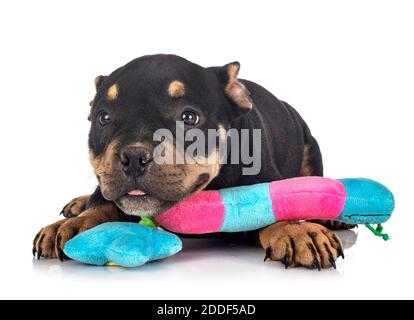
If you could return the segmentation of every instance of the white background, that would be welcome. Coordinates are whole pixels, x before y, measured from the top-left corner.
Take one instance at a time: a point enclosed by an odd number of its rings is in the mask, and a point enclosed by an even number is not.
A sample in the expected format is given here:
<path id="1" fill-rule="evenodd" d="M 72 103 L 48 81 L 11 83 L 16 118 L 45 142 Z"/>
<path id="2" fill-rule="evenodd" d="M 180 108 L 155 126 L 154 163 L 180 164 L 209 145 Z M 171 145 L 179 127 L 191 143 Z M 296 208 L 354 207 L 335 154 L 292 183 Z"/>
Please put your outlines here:
<path id="1" fill-rule="evenodd" d="M 1 2 L 0 9 L 0 111 L 1 167 L 0 298 L 198 298 L 413 298 L 413 203 L 414 155 L 413 148 L 414 70 L 414 8 L 411 1 L 205 1 L 57 1 L 17 1 Z M 289 102 L 301 113 L 321 144 L 327 176 L 336 178 L 365 176 L 379 180 L 394 190 L 397 205 L 395 215 L 385 226 L 393 240 L 386 243 L 372 236 L 361 226 L 357 245 L 346 251 L 347 259 L 338 261 L 338 270 L 312 271 L 301 269 L 284 270 L 279 263 L 262 263 L 263 253 L 260 249 L 230 242 L 197 240 L 187 244 L 188 248 L 178 256 L 134 270 L 88 267 L 69 262 L 31 261 L 31 241 L 38 229 L 56 220 L 61 207 L 74 196 L 92 192 L 96 182 L 88 162 L 87 143 L 89 102 L 94 94 L 93 77 L 107 73 L 136 57 L 154 53 L 175 53 L 204 66 L 221 65 L 236 60 L 241 62 L 241 77 L 258 82 L 280 98 Z"/>

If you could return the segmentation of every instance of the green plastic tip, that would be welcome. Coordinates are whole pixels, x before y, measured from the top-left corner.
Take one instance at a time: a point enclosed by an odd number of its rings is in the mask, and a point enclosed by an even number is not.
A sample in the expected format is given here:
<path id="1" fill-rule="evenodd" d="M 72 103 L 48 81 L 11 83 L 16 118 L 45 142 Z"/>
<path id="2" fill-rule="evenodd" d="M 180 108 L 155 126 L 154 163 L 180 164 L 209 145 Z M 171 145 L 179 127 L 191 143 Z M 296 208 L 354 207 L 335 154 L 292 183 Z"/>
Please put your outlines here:
<path id="1" fill-rule="evenodd" d="M 382 225 L 380 224 L 378 224 L 376 228 L 375 228 L 369 224 L 365 224 L 366 227 L 376 236 L 380 237 L 385 241 L 387 241 L 391 239 L 389 235 L 388 234 L 382 233 L 383 229 Z"/>
<path id="2" fill-rule="evenodd" d="M 151 228 L 158 228 L 158 224 L 157 223 L 154 219 L 150 217 L 144 217 L 146 216 L 142 217 L 139 223 L 140 224 L 144 225 Z"/>

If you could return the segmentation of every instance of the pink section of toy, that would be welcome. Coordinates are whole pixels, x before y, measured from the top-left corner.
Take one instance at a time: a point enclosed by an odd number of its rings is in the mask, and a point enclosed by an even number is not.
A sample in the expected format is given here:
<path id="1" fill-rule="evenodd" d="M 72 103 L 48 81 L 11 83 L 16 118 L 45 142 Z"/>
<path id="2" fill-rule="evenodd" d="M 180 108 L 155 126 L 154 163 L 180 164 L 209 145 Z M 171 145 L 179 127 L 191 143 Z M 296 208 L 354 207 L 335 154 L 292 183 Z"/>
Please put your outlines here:
<path id="1" fill-rule="evenodd" d="M 155 219 L 161 226 L 170 231 L 179 233 L 198 234 L 219 232 L 223 223 L 225 210 L 219 191 L 210 191 L 205 191 L 195 195 L 186 200 L 179 203 L 167 211 L 155 217 Z"/>
<path id="2" fill-rule="evenodd" d="M 273 210 L 277 221 L 290 220 L 327 219 L 334 219 L 338 217 L 343 210 L 346 198 L 346 191 L 343 185 L 340 181 L 336 180 L 318 177 L 307 177 L 298 179 L 288 179 L 279 181 L 271 182 L 269 188 L 272 205 Z"/>

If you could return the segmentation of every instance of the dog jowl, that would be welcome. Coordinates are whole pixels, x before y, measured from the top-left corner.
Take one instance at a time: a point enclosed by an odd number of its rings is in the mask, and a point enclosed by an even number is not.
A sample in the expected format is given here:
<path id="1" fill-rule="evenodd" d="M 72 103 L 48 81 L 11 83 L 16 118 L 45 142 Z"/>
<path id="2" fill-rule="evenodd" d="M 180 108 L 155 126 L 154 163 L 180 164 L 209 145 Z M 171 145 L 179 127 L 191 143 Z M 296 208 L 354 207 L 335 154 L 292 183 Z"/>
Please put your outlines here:
<path id="1" fill-rule="evenodd" d="M 63 213 L 68 218 L 46 227 L 37 234 L 34 243 L 34 252 L 38 257 L 65 258 L 62 249 L 66 241 L 78 233 L 104 222 L 132 219 L 137 215 L 154 215 L 164 211 L 181 200 L 204 189 L 215 189 L 266 182 L 303 175 L 322 175 L 322 159 L 318 145 L 300 115 L 288 104 L 279 100 L 262 87 L 252 82 L 238 78 L 240 66 L 236 61 L 220 67 L 205 68 L 174 55 L 152 55 L 136 59 L 108 75 L 95 78 L 96 94 L 91 103 L 89 143 L 90 160 L 99 184 L 92 196 L 75 199 L 77 213 L 66 206 Z M 308 222 L 302 223 L 279 223 L 258 231 L 257 238 L 271 260 L 280 260 L 287 266 L 303 266 L 314 268 L 334 266 L 334 261 L 341 252 L 340 242 L 322 225 Z M 192 139 L 181 139 L 181 143 L 177 143 L 178 136 L 203 136 L 206 142 L 212 129 L 218 133 L 214 143 L 205 143 L 205 148 L 194 147 Z M 239 146 L 254 154 L 233 151 L 232 145 L 220 149 L 220 141 L 237 140 Z M 172 154 L 173 161 L 158 161 L 157 155 L 164 157 Z M 161 130 L 169 132 L 171 136 L 166 135 L 161 139 L 154 139 Z M 188 159 L 187 150 L 199 150 Z M 261 132 L 259 139 L 255 133 L 257 131 Z M 160 152 L 160 142 L 164 148 Z"/>

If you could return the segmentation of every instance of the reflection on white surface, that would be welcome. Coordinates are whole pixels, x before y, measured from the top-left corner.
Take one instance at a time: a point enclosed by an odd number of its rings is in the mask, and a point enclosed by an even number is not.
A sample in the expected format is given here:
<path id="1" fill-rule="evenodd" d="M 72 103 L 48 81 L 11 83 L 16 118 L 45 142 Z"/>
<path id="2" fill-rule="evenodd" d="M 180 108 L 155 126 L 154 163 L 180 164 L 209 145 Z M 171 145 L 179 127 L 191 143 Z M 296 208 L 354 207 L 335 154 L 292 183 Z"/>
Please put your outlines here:
<path id="1" fill-rule="evenodd" d="M 402 263 L 396 273 L 395 261 L 402 261 L 400 245 L 410 238 L 408 233 L 395 233 L 387 226 L 387 230 L 394 240 L 386 242 L 374 236 L 364 228 L 338 232 L 345 246 L 345 259 L 337 260 L 337 270 L 325 269 L 320 272 L 303 268 L 290 268 L 286 271 L 281 263 L 270 261 L 263 262 L 264 250 L 249 243 L 246 239 L 232 238 L 183 239 L 184 249 L 175 256 L 132 269 L 90 266 L 71 261 L 62 263 L 56 260 L 33 260 L 31 254 L 31 234 L 29 229 L 23 232 L 19 243 L 24 244 L 9 252 L 8 260 L 0 265 L 1 286 L 5 288 L 0 294 L 9 298 L 124 299 L 255 299 L 312 298 L 317 299 L 344 298 L 406 297 L 411 287 L 406 284 L 413 283 L 411 265 Z M 370 281 L 373 283 L 381 285 L 370 285 Z M 354 245 L 358 235 L 358 243 Z M 397 289 L 402 287 L 408 290 Z"/>
<path id="2" fill-rule="evenodd" d="M 168 270 L 184 270 L 188 268 L 195 270 L 200 273 L 209 273 L 212 269 L 217 268 L 224 264 L 234 264 L 234 268 L 222 269 L 220 273 L 220 277 L 228 273 L 233 275 L 238 272 L 243 273 L 250 267 L 256 268 L 259 265 L 276 269 L 284 270 L 283 266 L 278 263 L 269 262 L 263 263 L 264 253 L 263 249 L 251 243 L 245 238 L 241 236 L 231 236 L 222 238 L 183 238 L 183 250 L 178 254 L 172 257 L 162 260 L 153 262 L 137 268 L 131 269 L 116 267 L 101 267 L 85 265 L 72 261 L 66 261 L 62 263 L 60 261 L 44 259 L 38 260 L 33 259 L 33 269 L 36 273 L 54 277 L 66 276 L 84 278 L 94 277 L 98 278 L 102 276 L 115 273 L 122 274 L 122 277 L 136 277 L 143 274 L 147 277 L 157 276 L 160 273 L 170 272 Z M 357 233 L 350 230 L 346 230 L 336 232 L 341 239 L 345 249 L 348 249 L 356 243 L 357 237 Z"/>

